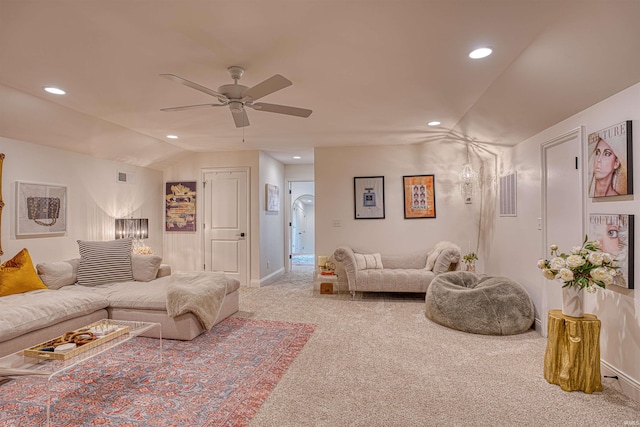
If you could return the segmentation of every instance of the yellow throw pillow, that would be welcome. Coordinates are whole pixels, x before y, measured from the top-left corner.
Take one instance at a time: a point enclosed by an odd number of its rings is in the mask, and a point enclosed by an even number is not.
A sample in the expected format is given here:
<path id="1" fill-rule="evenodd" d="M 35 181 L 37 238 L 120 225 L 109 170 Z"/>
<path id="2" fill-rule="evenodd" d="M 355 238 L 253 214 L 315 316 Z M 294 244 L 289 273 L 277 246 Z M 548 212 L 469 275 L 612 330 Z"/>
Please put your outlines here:
<path id="1" fill-rule="evenodd" d="M 26 247 L 11 259 L 0 265 L 0 296 L 4 296 L 14 294 L 27 292 L 33 290 L 44 289 L 48 289 L 38 276 L 35 270 L 30 256 Z"/>

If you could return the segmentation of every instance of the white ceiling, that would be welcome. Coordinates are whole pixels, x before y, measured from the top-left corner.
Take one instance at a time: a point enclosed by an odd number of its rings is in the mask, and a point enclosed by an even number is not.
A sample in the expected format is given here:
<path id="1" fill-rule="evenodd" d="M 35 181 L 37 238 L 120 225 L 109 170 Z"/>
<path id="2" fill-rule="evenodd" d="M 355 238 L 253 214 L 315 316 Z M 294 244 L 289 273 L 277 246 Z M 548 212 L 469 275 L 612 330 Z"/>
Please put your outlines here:
<path id="1" fill-rule="evenodd" d="M 312 163 L 313 147 L 408 144 L 445 140 L 464 140 L 510 146 L 640 81 L 640 1 L 486 0 L 352 0 L 243 1 L 239 0 L 0 0 L 0 136 L 66 149 L 143 166 L 161 168 L 192 152 L 260 149 L 287 163 Z M 231 82 L 226 67 L 239 64 L 246 70 L 240 83 L 250 87 L 277 73 L 289 78 L 294 84 L 259 101 L 313 109 L 313 114 L 307 119 L 249 110 L 250 127 L 237 129 L 227 108 L 212 108 L 166 113 L 159 108 L 214 102 L 215 98 L 159 77 L 160 73 L 172 73 L 212 89 Z M 482 44 L 494 48 L 493 56 L 471 61 L 466 54 Z M 67 96 L 54 96 L 41 91 L 47 84 L 65 88 Z M 425 124 L 436 119 L 443 123 L 434 129 Z M 166 134 L 180 135 L 177 141 L 167 140 Z M 303 160 L 291 160 L 293 154 L 302 154 Z"/>

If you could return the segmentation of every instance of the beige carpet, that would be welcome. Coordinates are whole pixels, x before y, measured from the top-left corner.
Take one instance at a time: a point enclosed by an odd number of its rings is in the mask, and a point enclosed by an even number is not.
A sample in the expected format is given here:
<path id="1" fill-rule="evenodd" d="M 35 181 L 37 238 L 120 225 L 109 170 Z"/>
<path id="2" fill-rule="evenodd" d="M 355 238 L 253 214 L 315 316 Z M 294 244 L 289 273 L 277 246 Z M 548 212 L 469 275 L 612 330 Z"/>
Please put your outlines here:
<path id="1" fill-rule="evenodd" d="M 502 337 L 473 335 L 449 329 L 431 322 L 424 316 L 424 296 L 383 294 L 360 296 L 351 302 L 349 295 L 322 295 L 313 291 L 311 267 L 295 267 L 294 272 L 267 286 L 241 289 L 240 311 L 236 316 L 318 324 L 316 331 L 251 422 L 251 426 L 530 426 L 611 426 L 640 425 L 640 405 L 621 394 L 615 380 L 605 380 L 603 392 L 589 395 L 581 392 L 564 392 L 558 386 L 547 383 L 543 376 L 543 360 L 546 340 L 533 330 L 521 335 Z"/>

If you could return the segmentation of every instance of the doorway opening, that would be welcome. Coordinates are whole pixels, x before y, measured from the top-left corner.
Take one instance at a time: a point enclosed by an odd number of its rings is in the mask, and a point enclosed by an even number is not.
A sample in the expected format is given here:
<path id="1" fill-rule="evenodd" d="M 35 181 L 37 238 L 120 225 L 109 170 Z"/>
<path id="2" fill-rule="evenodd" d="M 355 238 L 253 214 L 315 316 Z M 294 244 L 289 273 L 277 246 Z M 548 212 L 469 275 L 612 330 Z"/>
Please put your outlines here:
<path id="1" fill-rule="evenodd" d="M 290 270 L 304 268 L 313 267 L 315 263 L 315 206 L 314 183 L 310 181 L 293 181 L 289 183 L 290 195 L 289 247 L 290 261 Z"/>

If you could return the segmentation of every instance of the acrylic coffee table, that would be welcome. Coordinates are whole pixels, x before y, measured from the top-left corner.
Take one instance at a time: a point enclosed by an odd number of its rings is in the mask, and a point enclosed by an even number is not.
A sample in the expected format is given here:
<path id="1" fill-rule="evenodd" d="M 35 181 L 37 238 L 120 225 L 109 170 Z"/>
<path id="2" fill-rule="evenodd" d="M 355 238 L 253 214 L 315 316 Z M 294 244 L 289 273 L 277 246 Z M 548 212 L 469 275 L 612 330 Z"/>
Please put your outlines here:
<path id="1" fill-rule="evenodd" d="M 95 323 L 103 322 L 120 327 L 128 327 L 128 331 L 96 346 L 64 360 L 38 357 L 24 354 L 33 354 L 26 349 L 0 358 L 0 377 L 40 376 L 47 381 L 46 423 L 50 425 L 51 409 L 51 380 L 57 375 L 75 366 L 83 363 L 101 354 L 113 349 L 145 332 L 156 329 L 158 338 L 158 353 L 150 356 L 148 360 L 145 359 L 142 363 L 162 363 L 162 348 L 161 323 L 126 321 L 106 319 Z"/>

